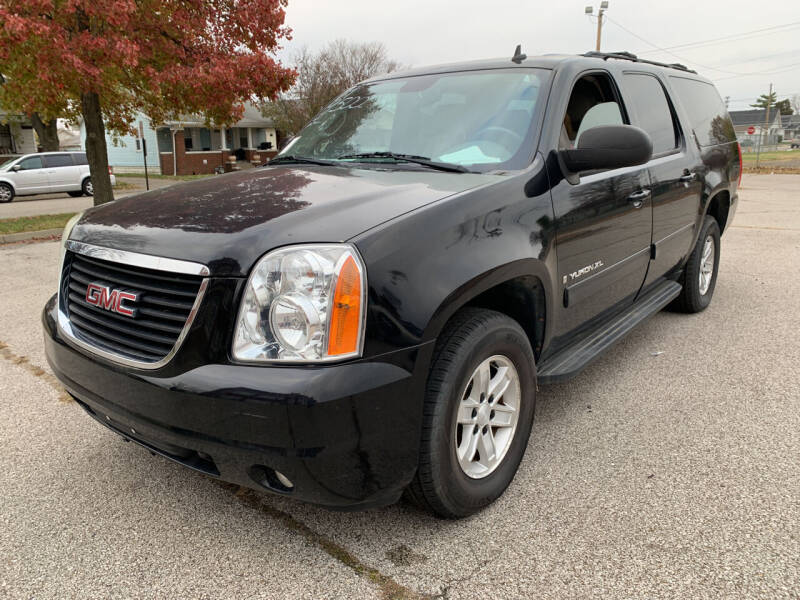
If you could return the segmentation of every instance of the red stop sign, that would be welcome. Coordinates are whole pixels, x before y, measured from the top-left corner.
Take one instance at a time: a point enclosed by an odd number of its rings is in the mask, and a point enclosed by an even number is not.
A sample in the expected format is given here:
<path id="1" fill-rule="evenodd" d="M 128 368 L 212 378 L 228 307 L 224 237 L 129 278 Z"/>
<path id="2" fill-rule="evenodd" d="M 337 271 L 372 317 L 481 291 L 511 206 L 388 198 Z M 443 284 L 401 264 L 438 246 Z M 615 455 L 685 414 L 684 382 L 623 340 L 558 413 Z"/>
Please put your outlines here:
<path id="1" fill-rule="evenodd" d="M 755 133 L 755 127 L 753 126 L 749 126 L 747 129 L 747 133 L 751 135 Z"/>

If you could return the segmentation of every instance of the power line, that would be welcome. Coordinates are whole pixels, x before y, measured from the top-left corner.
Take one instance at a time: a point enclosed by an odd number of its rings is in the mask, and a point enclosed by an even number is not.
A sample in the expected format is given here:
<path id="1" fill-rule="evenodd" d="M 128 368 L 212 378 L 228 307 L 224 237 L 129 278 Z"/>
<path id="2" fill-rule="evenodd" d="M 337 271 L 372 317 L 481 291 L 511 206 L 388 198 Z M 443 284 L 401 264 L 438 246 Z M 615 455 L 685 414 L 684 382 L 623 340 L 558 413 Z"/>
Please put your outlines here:
<path id="1" fill-rule="evenodd" d="M 757 37 L 766 33 L 781 29 L 788 30 L 800 26 L 800 21 L 791 23 L 745 32 L 697 42 L 686 43 L 667 47 L 659 50 L 665 51 L 677 49 L 710 45 L 723 42 L 735 40 L 746 37 Z M 644 50 L 641 54 L 653 52 L 652 50 Z"/>
<path id="2" fill-rule="evenodd" d="M 608 15 L 604 15 L 607 20 L 632 36 L 646 43 L 659 51 L 663 52 L 672 56 L 683 62 L 689 63 L 700 67 L 706 69 L 730 75 L 732 77 L 726 77 L 715 79 L 717 81 L 729 79 L 737 77 L 778 73 L 788 70 L 800 63 L 796 63 L 779 67 L 775 70 L 744 73 L 722 69 L 708 65 L 705 65 L 696 61 L 685 58 L 670 51 L 665 48 L 660 47 L 639 35 L 612 19 Z"/>
<path id="3" fill-rule="evenodd" d="M 740 73 L 734 72 L 716 68 L 693 61 L 689 60 L 674 53 L 664 48 L 659 47 L 648 40 L 640 36 L 609 17 L 606 14 L 606 19 L 624 31 L 658 50 L 674 57 L 683 62 L 688 62 L 706 69 L 712 70 L 723 73 L 738 75 L 743 75 Z"/>
<path id="4" fill-rule="evenodd" d="M 800 66 L 800 62 L 787 65 L 785 65 L 772 70 L 769 70 L 751 73 L 745 73 L 733 74 L 732 76 L 717 78 L 712 79 L 715 81 L 722 81 L 747 76 L 768 75 L 781 73 L 792 70 L 797 67 Z"/>
<path id="5" fill-rule="evenodd" d="M 746 63 L 751 62 L 772 58 L 789 55 L 794 56 L 800 56 L 797 50 L 791 50 L 791 51 L 756 57 L 739 61 L 728 63 L 721 63 L 716 66 L 727 66 Z"/>

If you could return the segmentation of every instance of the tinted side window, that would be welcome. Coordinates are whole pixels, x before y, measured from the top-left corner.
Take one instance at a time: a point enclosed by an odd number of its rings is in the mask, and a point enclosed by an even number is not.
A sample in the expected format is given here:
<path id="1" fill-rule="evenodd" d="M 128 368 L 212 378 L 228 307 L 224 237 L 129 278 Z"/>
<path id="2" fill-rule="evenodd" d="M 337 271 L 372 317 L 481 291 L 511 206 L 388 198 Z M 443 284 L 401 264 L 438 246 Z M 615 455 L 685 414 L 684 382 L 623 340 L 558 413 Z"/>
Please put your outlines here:
<path id="1" fill-rule="evenodd" d="M 19 163 L 21 171 L 22 170 L 40 169 L 43 166 L 41 157 L 37 156 L 29 157 L 23 160 Z"/>
<path id="2" fill-rule="evenodd" d="M 733 125 L 723 102 L 713 85 L 700 81 L 679 77 L 670 77 L 671 82 L 685 110 L 688 114 L 699 144 L 705 146 L 728 143 L 736 140 Z"/>
<path id="3" fill-rule="evenodd" d="M 44 156 L 47 167 L 51 168 L 56 167 L 73 166 L 73 162 L 71 154 L 56 154 L 54 155 L 48 155 Z"/>
<path id="4" fill-rule="evenodd" d="M 88 161 L 85 153 L 75 153 L 74 155 L 73 153 L 74 163 L 76 165 L 88 165 Z"/>
<path id="5" fill-rule="evenodd" d="M 645 74 L 628 73 L 624 75 L 624 83 L 635 118 L 635 124 L 645 130 L 649 135 L 653 144 L 653 154 L 655 155 L 675 149 L 678 144 L 678 139 L 670 108 L 663 87 L 656 77 Z"/>

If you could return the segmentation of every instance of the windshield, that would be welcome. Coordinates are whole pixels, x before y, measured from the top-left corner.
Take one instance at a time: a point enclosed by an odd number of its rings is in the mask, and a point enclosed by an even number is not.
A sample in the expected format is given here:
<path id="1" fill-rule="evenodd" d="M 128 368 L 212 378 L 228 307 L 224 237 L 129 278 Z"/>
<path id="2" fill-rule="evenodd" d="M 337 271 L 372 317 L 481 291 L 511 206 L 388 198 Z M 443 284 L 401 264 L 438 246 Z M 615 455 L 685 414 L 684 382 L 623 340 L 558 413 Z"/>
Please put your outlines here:
<path id="1" fill-rule="evenodd" d="M 403 162 L 386 154 L 404 155 L 457 165 L 480 171 L 525 167 L 531 156 L 531 141 L 541 87 L 549 71 L 538 69 L 504 69 L 425 75 L 359 85 L 341 95 L 316 116 L 282 152 L 280 156 L 302 157 L 332 161 L 352 161 Z M 384 156 L 362 156 L 377 153 Z"/>
<path id="2" fill-rule="evenodd" d="M 0 163 L 0 170 L 3 170 L 10 166 L 13 163 L 19 159 L 21 157 L 15 157 Z"/>

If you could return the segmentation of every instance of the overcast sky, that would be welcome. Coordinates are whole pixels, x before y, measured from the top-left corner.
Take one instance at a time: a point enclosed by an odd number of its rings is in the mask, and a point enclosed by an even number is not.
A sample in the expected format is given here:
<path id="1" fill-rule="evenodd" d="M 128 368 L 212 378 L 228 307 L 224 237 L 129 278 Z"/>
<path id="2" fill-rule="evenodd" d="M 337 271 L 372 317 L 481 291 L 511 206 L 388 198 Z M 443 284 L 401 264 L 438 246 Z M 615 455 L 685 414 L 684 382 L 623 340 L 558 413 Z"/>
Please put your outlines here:
<path id="1" fill-rule="evenodd" d="M 287 23 L 294 31 L 294 38 L 279 54 L 284 60 L 303 44 L 315 50 L 336 37 L 359 41 L 382 41 L 387 47 L 390 57 L 412 67 L 462 60 L 507 56 L 511 57 L 516 43 L 523 43 L 523 51 L 530 55 L 548 53 L 578 53 L 595 49 L 596 20 L 584 15 L 585 0 L 540 1 L 532 0 L 406 0 L 389 2 L 385 0 L 289 0 Z M 604 23 L 602 45 L 604 51 L 628 50 L 647 58 L 667 62 L 682 62 L 715 82 L 722 96 L 730 96 L 730 109 L 743 109 L 773 83 L 780 99 L 800 93 L 800 2 L 794 0 L 759 2 L 736 0 L 674 0 L 655 2 L 640 0 L 612 0 Z M 700 46 L 674 47 L 728 36 L 739 36 L 733 40 Z M 781 27 L 767 32 L 742 35 L 754 30 Z M 672 54 L 656 50 L 654 46 L 669 49 Z M 600 0 L 595 0 L 595 13 Z"/>

